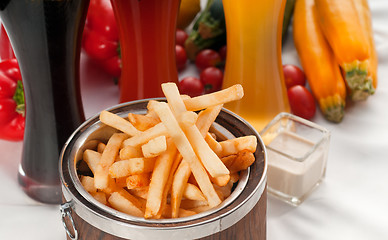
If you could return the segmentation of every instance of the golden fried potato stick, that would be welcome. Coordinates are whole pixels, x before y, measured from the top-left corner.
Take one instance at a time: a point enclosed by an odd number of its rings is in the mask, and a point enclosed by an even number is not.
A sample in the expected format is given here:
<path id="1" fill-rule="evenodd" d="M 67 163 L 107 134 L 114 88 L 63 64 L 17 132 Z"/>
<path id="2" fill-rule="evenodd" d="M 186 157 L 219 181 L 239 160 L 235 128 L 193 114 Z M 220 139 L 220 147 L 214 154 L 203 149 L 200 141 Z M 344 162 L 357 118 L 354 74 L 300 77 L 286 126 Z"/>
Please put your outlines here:
<path id="1" fill-rule="evenodd" d="M 219 106 L 209 110 L 204 113 L 202 119 L 199 123 L 206 132 L 202 135 L 200 131 L 195 124 L 198 120 L 198 116 L 193 112 L 187 111 L 182 99 L 179 93 L 179 91 L 175 83 L 162 83 L 162 89 L 167 99 L 168 104 L 171 110 L 175 117 L 179 119 L 178 122 L 185 132 L 186 136 L 195 152 L 195 153 L 211 176 L 215 177 L 227 174 L 229 174 L 229 170 L 227 169 L 219 158 L 211 149 L 204 139 L 207 130 L 213 122 L 216 116 L 221 109 L 221 107 Z M 210 121 L 205 121 L 204 118 L 208 118 L 206 117 L 210 117 Z"/>
<path id="2" fill-rule="evenodd" d="M 141 146 L 136 147 L 130 146 L 126 146 L 121 149 L 119 155 L 120 153 L 120 159 L 123 160 L 129 159 L 132 158 L 139 158 L 144 157 L 143 154 L 141 147 Z"/>
<path id="3" fill-rule="evenodd" d="M 180 164 L 174 175 L 171 192 L 171 202 L 172 214 L 172 218 L 177 218 L 179 215 L 180 202 L 181 202 L 185 188 L 186 188 L 188 179 L 191 173 L 190 166 L 188 162 L 183 159 Z"/>
<path id="4" fill-rule="evenodd" d="M 86 149 L 83 154 L 83 160 L 85 161 L 92 172 L 93 174 L 97 171 L 96 170 L 101 158 L 101 153 L 88 149 Z"/>
<path id="5" fill-rule="evenodd" d="M 162 89 L 172 113 L 174 114 L 175 118 L 178 118 L 182 113 L 187 111 L 187 110 L 183 102 L 181 97 L 177 86 L 175 83 L 170 82 L 168 83 L 164 83 L 161 85 Z M 153 104 L 149 105 L 152 106 L 152 105 Z"/>
<path id="6" fill-rule="evenodd" d="M 138 134 L 142 132 L 138 130 L 130 123 L 130 122 L 119 116 L 113 113 L 103 110 L 100 114 L 100 118 L 101 122 L 112 127 L 117 129 L 129 135 L 129 136 L 133 136 Z"/>
<path id="7" fill-rule="evenodd" d="M 148 193 L 149 187 L 150 186 L 147 186 L 143 187 L 139 187 L 132 189 L 127 190 L 132 194 L 132 195 L 137 197 L 140 198 L 147 200 Z"/>
<path id="8" fill-rule="evenodd" d="M 102 153 L 104 150 L 106 146 L 104 143 L 100 142 L 99 142 L 97 146 L 97 152 Z"/>
<path id="9" fill-rule="evenodd" d="M 184 209 L 191 209 L 196 208 L 202 206 L 208 206 L 208 202 L 205 200 L 206 201 L 199 200 L 195 200 L 183 199 L 181 202 L 181 203 L 180 207 Z"/>
<path id="10" fill-rule="evenodd" d="M 183 100 L 186 107 L 188 111 L 196 111 L 208 108 L 214 106 L 237 100 L 241 99 L 244 95 L 243 87 L 239 84 L 237 84 L 225 89 L 211 93 L 191 98 L 185 99 Z"/>
<path id="11" fill-rule="evenodd" d="M 140 131 L 143 131 L 149 128 L 154 126 L 160 122 L 160 121 L 157 117 L 153 117 L 153 115 L 152 114 L 146 115 L 132 113 L 128 113 L 128 119 L 134 127 Z"/>
<path id="12" fill-rule="evenodd" d="M 149 186 L 150 181 L 151 173 L 140 173 L 142 174 L 137 174 L 131 175 L 126 178 L 126 185 L 128 189 L 133 189 L 135 188 Z"/>
<path id="13" fill-rule="evenodd" d="M 196 124 L 196 125 L 200 131 L 203 137 L 205 138 L 212 124 L 215 120 L 217 117 L 223 106 L 223 104 L 219 104 L 221 105 L 216 105 L 208 108 L 202 111 L 198 114 L 198 118 Z"/>
<path id="14" fill-rule="evenodd" d="M 257 140 L 256 136 L 250 135 L 251 136 L 246 136 L 230 139 L 220 142 L 219 142 L 222 148 L 222 151 L 217 155 L 222 158 L 223 157 L 235 154 L 243 150 L 247 150 L 252 153 L 256 151 L 257 144 Z"/>
<path id="15" fill-rule="evenodd" d="M 205 137 L 205 140 L 211 149 L 218 155 L 222 152 L 222 148 L 218 141 L 208 132 Z"/>
<path id="16" fill-rule="evenodd" d="M 81 176 L 81 179 L 80 180 L 82 185 L 87 192 L 92 193 L 96 192 L 97 190 L 94 185 L 94 178 L 89 176 Z"/>
<path id="17" fill-rule="evenodd" d="M 94 173 L 94 179 L 95 187 L 98 189 L 103 189 L 107 187 L 108 187 L 108 181 L 109 169 L 110 167 L 114 162 L 124 139 L 125 139 L 129 136 L 127 134 L 119 133 L 114 133 L 108 141 L 108 142 L 101 156 L 101 158 Z"/>
<path id="18" fill-rule="evenodd" d="M 92 192 L 94 193 L 90 193 L 96 200 L 105 205 L 107 204 L 107 198 L 105 193 L 103 192 Z"/>
<path id="19" fill-rule="evenodd" d="M 187 183 L 185 190 L 184 188 L 183 196 L 185 199 L 194 200 L 202 201 L 206 201 L 206 199 L 203 194 L 197 186 L 193 184 L 189 183 Z"/>
<path id="20" fill-rule="evenodd" d="M 207 199 L 211 207 L 215 207 L 221 203 L 221 200 L 215 191 L 205 170 L 195 153 L 190 143 L 183 132 L 174 116 L 169 107 L 166 103 L 158 102 L 152 103 L 152 108 L 158 115 L 160 119 L 165 126 L 169 135 L 173 140 L 177 148 L 185 160 L 189 163 L 191 170 L 195 177 L 198 183 L 201 190 Z"/>
<path id="21" fill-rule="evenodd" d="M 155 157 L 166 151 L 167 147 L 166 138 L 166 136 L 162 135 L 153 139 L 152 139 L 145 144 L 144 144 L 141 146 L 142 152 L 145 158 L 150 158 Z"/>
<path id="22" fill-rule="evenodd" d="M 124 147 L 129 146 L 136 147 L 141 145 L 144 144 L 152 139 L 162 135 L 166 135 L 167 133 L 167 131 L 164 125 L 165 124 L 160 123 L 156 125 L 135 136 L 129 138 L 124 141 L 123 144 Z"/>
<path id="23" fill-rule="evenodd" d="M 251 165 L 252 165 L 255 160 L 255 157 L 253 153 L 247 150 L 242 150 L 235 155 L 231 155 L 227 157 L 222 158 L 222 160 L 230 171 L 231 173 L 235 173 L 246 169 Z"/>
<path id="24" fill-rule="evenodd" d="M 119 192 L 113 192 L 109 198 L 108 201 L 109 202 L 111 206 L 120 211 L 134 216 L 141 217 L 143 216 L 143 213 L 141 209 L 135 202 L 133 198 L 135 198 L 129 194 L 129 193 L 124 190 L 123 190 Z"/>
<path id="25" fill-rule="evenodd" d="M 184 131 L 195 153 L 201 161 L 204 166 L 211 176 L 215 178 L 221 176 L 229 174 L 229 170 L 225 166 L 218 156 L 212 150 L 206 142 L 196 125 L 192 124 L 191 125 L 189 121 L 185 121 L 181 120 L 180 124 Z M 181 115 L 186 115 L 194 112 L 187 112 Z"/>
<path id="26" fill-rule="evenodd" d="M 196 212 L 180 208 L 179 210 L 179 214 L 178 216 L 179 218 L 191 216 L 197 214 Z M 162 215 L 165 218 L 172 218 L 171 211 L 171 207 L 170 205 L 166 205 L 166 207 L 165 207 L 163 212 Z"/>
<path id="27" fill-rule="evenodd" d="M 114 178 L 126 177 L 130 175 L 137 174 L 148 173 L 152 171 L 154 167 L 155 162 L 155 158 L 130 158 L 132 159 L 123 160 L 115 162 L 109 167 L 109 174 Z"/>
<path id="28" fill-rule="evenodd" d="M 158 213 L 155 217 L 156 218 L 161 218 L 163 214 L 165 214 L 166 209 L 167 205 L 167 198 L 169 193 L 170 193 L 172 185 L 174 174 L 179 165 L 182 160 L 182 156 L 177 150 L 177 153 L 175 158 L 173 161 L 169 174 L 167 181 L 165 185 L 165 188 L 163 192 L 161 206 Z M 171 216 L 171 207 L 169 207 L 170 214 L 168 215 Z"/>
<path id="29" fill-rule="evenodd" d="M 171 139 L 167 139 L 167 148 L 165 152 L 156 158 L 155 165 L 152 174 L 151 181 L 149 185 L 147 196 L 146 208 L 144 218 L 152 218 L 156 217 L 162 205 L 163 194 L 169 177 L 170 171 L 177 153 L 177 150 Z"/>

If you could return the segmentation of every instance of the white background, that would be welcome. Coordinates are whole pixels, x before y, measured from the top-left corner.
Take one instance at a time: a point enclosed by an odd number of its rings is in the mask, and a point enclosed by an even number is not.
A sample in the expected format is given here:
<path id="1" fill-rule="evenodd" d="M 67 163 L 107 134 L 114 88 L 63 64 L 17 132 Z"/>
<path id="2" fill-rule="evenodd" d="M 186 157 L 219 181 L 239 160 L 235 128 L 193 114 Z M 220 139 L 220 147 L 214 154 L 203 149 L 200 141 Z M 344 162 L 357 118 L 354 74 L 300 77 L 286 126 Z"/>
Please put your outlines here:
<path id="1" fill-rule="evenodd" d="M 346 108 L 345 119 L 339 124 L 334 124 L 325 120 L 319 112 L 313 120 L 331 131 L 331 137 L 330 150 L 326 178 L 319 188 L 299 207 L 292 207 L 271 197 L 268 198 L 267 223 L 267 235 L 269 240 L 351 239 L 355 240 L 374 239 L 372 240 L 388 239 L 388 87 L 387 77 L 388 73 L 388 2 L 384 0 L 371 0 L 370 4 L 372 12 L 376 43 L 379 56 L 379 85 L 375 94 L 366 101 L 355 104 L 349 104 Z M 22 142 L 9 142 L 0 140 L 0 240 L 17 240 L 21 239 L 38 240 L 52 240 L 65 238 L 65 232 L 62 226 L 58 205 L 46 205 L 38 203 L 26 196 L 17 184 L 17 171 L 21 156 Z M 81 75 L 83 100 L 86 116 L 90 117 L 118 102 L 118 88 L 112 82 L 109 77 L 94 67 L 83 54 Z M 290 63 L 300 65 L 293 43 L 292 37 L 288 37 L 287 42 L 283 49 L 283 63 Z M 180 76 L 198 74 L 193 66 L 189 66 Z"/>

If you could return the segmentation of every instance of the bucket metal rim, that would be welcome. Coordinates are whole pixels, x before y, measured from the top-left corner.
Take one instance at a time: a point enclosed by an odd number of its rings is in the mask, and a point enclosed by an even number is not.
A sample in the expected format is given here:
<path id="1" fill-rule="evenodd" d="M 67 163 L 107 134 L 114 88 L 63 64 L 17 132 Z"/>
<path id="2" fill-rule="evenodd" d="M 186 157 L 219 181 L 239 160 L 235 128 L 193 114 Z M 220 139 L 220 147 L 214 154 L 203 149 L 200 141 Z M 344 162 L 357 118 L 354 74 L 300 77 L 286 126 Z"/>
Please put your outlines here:
<path id="1" fill-rule="evenodd" d="M 263 142 L 257 131 L 245 120 L 236 114 L 224 108 L 220 112 L 221 117 L 226 117 L 231 119 L 258 138 L 258 148 L 260 145 L 260 153 L 262 161 L 261 174 L 260 178 L 255 180 L 255 186 L 250 186 L 250 192 L 244 194 L 244 199 L 234 198 L 240 202 L 231 207 L 226 204 L 220 209 L 203 214 L 205 217 L 193 220 L 189 217 L 182 218 L 178 221 L 158 221 L 154 220 L 148 221 L 139 221 L 140 219 L 117 211 L 106 206 L 93 199 L 85 198 L 84 194 L 80 194 L 80 189 L 74 185 L 81 184 L 73 177 L 76 176 L 75 164 L 68 161 L 71 150 L 76 140 L 89 128 L 93 126 L 97 129 L 98 118 L 99 114 L 93 116 L 83 123 L 69 138 L 62 150 L 60 160 L 60 175 L 62 186 L 64 200 L 69 203 L 74 212 L 84 220 L 99 229 L 110 234 L 120 237 L 135 239 L 154 238 L 158 239 L 165 237 L 173 239 L 199 238 L 221 231 L 233 225 L 246 215 L 257 203 L 261 197 L 265 189 L 267 178 L 267 153 Z M 147 103 L 150 99 L 144 99 L 116 105 L 105 110 L 118 114 L 121 110 L 135 105 Z M 165 98 L 151 98 L 154 100 L 165 100 Z M 247 170 L 247 177 L 251 174 L 251 170 Z M 110 208 L 108 212 L 103 208 Z M 224 210 L 227 205 L 229 210 Z"/>

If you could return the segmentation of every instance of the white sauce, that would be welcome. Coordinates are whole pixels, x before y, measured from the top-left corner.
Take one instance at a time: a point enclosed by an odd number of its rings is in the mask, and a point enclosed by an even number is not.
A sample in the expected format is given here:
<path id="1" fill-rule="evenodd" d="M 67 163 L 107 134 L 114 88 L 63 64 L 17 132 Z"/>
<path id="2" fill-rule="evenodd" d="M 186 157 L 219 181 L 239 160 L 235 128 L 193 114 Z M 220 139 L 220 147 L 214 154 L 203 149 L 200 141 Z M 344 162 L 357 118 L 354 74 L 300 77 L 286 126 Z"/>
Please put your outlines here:
<path id="1" fill-rule="evenodd" d="M 298 199 L 303 198 L 305 194 L 309 193 L 320 181 L 323 177 L 325 173 L 327 154 L 326 143 L 314 150 L 314 143 L 297 135 L 294 133 L 287 131 L 279 133 L 267 146 L 268 160 L 268 186 L 272 192 L 273 191 Z M 280 152 L 279 154 L 276 150 Z"/>

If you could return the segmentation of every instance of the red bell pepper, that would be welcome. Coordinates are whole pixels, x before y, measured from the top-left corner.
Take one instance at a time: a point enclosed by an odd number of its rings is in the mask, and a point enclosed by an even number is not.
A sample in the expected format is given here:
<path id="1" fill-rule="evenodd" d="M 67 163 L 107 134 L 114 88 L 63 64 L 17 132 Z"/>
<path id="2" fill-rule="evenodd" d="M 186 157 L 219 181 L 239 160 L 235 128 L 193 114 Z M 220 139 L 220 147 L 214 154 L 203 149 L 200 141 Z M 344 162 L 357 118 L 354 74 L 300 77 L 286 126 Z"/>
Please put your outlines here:
<path id="1" fill-rule="evenodd" d="M 24 98 L 23 85 L 21 79 L 21 75 L 17 60 L 13 58 L 14 59 L 8 59 L 0 62 L 0 139 L 15 141 L 22 140 L 24 135 L 25 122 L 24 109 Z"/>
<path id="2" fill-rule="evenodd" d="M 102 68 L 109 74 L 116 78 L 119 78 L 121 74 L 121 61 L 118 30 L 112 6 L 110 0 L 91 0 L 89 6 L 86 22 L 83 34 L 82 46 L 87 55 L 96 61 L 101 68 Z"/>

